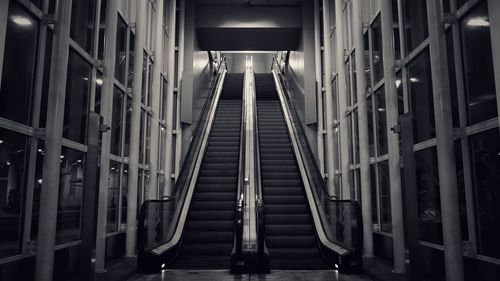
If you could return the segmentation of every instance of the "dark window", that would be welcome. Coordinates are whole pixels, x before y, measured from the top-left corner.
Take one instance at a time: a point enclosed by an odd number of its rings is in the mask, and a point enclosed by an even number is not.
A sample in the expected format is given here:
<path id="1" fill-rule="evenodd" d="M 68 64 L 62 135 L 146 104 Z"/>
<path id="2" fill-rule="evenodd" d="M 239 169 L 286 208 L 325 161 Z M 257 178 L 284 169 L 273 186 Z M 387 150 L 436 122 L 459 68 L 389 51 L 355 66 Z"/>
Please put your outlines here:
<path id="1" fill-rule="evenodd" d="M 440 203 L 440 194 L 437 156 L 436 147 L 430 148 L 415 152 L 416 177 L 418 197 L 418 206 L 420 226 L 420 238 L 421 240 L 437 244 L 442 244 L 442 221 Z"/>
<path id="2" fill-rule="evenodd" d="M 371 164 L 373 165 L 370 165 L 370 171 L 371 191 L 372 211 L 372 216 L 373 224 L 378 224 L 378 207 L 377 190 L 376 185 L 377 187 L 377 180 L 376 169 L 375 164 Z"/>
<path id="3" fill-rule="evenodd" d="M 382 36 L 381 29 L 381 18 L 379 15 L 373 23 L 371 27 L 372 33 L 372 53 L 373 65 L 374 83 L 376 83 L 384 77 L 383 62 Z"/>
<path id="4" fill-rule="evenodd" d="M 359 124 L 358 115 L 358 111 L 357 109 L 353 112 L 352 116 L 353 120 L 353 127 L 354 143 L 354 147 L 353 151 L 354 155 L 354 163 L 359 163 L 360 161 L 359 148 L 360 150 L 359 143 Z"/>
<path id="5" fill-rule="evenodd" d="M 500 179 L 500 138 L 498 129 L 493 129 L 471 136 L 471 158 L 473 165 L 473 181 L 476 204 L 477 225 L 479 248 L 479 253 L 496 258 L 500 258 L 500 240 L 497 238 L 500 237 L 500 191 L 499 187 Z"/>
<path id="6" fill-rule="evenodd" d="M 380 156 L 384 155 L 388 153 L 387 127 L 386 111 L 385 92 L 384 87 L 381 87 L 375 94 L 375 106 L 377 134 L 377 149 L 378 147 L 377 155 Z"/>
<path id="7" fill-rule="evenodd" d="M 433 98 L 432 79 L 429 51 L 427 49 L 408 65 L 408 81 L 410 105 L 413 118 L 414 142 L 418 143 L 435 137 L 435 124 Z"/>
<path id="8" fill-rule="evenodd" d="M 120 163 L 114 161 L 110 161 L 109 175 L 108 182 L 108 192 L 107 215 L 107 224 L 106 229 L 108 233 L 117 231 L 118 227 L 118 218 L 120 185 Z"/>
<path id="9" fill-rule="evenodd" d="M 428 34 L 428 26 L 426 0 L 403 0 L 404 16 L 403 25 L 405 29 L 406 49 L 409 54 L 412 51 L 422 42 L 427 38 Z"/>
<path id="10" fill-rule="evenodd" d="M 490 31 L 490 25 L 487 2 L 485 0 L 479 5 L 461 21 L 461 30 L 463 46 L 464 70 L 464 74 L 466 86 L 466 94 L 468 118 L 468 124 L 474 124 L 498 116 L 494 72 Z"/>
<path id="11" fill-rule="evenodd" d="M 73 40 L 77 43 L 85 50 L 89 53 L 92 53 L 93 47 L 94 42 L 93 41 L 95 12 L 95 4 L 96 0 L 73 0 L 72 5 L 71 24 L 70 31 L 70 35 Z"/>
<path id="12" fill-rule="evenodd" d="M 112 122 L 111 125 L 111 133 L 110 152 L 115 155 L 120 156 L 122 155 L 121 150 L 122 131 L 123 117 L 124 93 L 119 89 L 115 87 L 114 89 L 113 96 Z"/>
<path id="13" fill-rule="evenodd" d="M 392 0 L 393 18 L 393 34 L 395 55 L 395 59 L 397 60 L 401 59 L 401 47 L 400 43 L 399 24 L 399 20 L 398 9 L 397 0 Z"/>
<path id="14" fill-rule="evenodd" d="M 19 253 L 22 239 L 22 222 L 21 215 L 23 212 L 23 200 L 26 187 L 27 172 L 26 167 L 28 156 L 29 142 L 29 138 L 23 135 L 4 129 L 0 128 L 0 218 L 1 222 L 0 233 L 0 258 L 14 255 Z"/>
<path id="15" fill-rule="evenodd" d="M 373 95 L 371 95 L 367 100 L 367 108 L 368 128 L 369 148 L 369 156 L 371 157 L 375 156 L 375 143 L 374 134 L 375 130 L 374 125 L 373 119 L 374 121 L 373 110 L 373 104 L 372 99 L 373 101 Z"/>
<path id="16" fill-rule="evenodd" d="M 134 74 L 135 46 L 135 37 L 133 33 L 131 31 L 130 33 L 129 50 L 128 69 L 128 83 L 127 87 L 129 88 L 133 88 Z"/>
<path id="17" fill-rule="evenodd" d="M 369 35 L 367 31 L 364 35 L 364 57 L 365 67 L 364 71 L 365 79 L 365 92 L 368 92 L 369 88 L 371 88 L 372 85 L 371 80 L 371 65 L 370 58 Z"/>
<path id="18" fill-rule="evenodd" d="M 450 92 L 451 106 L 453 126 L 456 127 L 460 127 L 459 111 L 458 96 L 456 75 L 454 55 L 453 35 L 450 28 L 446 34 L 447 53 L 448 65 L 448 69 L 450 88 Z"/>
<path id="19" fill-rule="evenodd" d="M 379 193 L 380 201 L 380 206 L 381 218 L 380 222 L 381 226 L 380 227 L 381 231 L 392 233 L 391 207 L 390 186 L 389 172 L 389 168 L 388 161 L 383 161 L 378 164 L 379 185 L 380 195 Z"/>
<path id="20" fill-rule="evenodd" d="M 398 115 L 400 116 L 404 114 L 404 94 L 402 80 L 402 75 L 401 71 L 397 73 L 396 78 L 396 83 L 395 81 L 396 86 L 398 101 Z"/>
<path id="21" fill-rule="evenodd" d="M 90 92 L 91 66 L 85 60 L 74 51 L 70 49 L 66 90 L 66 95 L 64 115 L 64 122 L 63 137 L 79 143 L 85 143 L 88 107 Z"/>
<path id="22" fill-rule="evenodd" d="M 145 163 L 144 156 L 144 143 L 145 135 L 144 137 L 145 132 L 144 128 L 145 124 L 144 125 L 146 112 L 143 110 L 141 110 L 140 123 L 140 132 L 139 151 L 139 163 L 143 164 Z"/>
<path id="23" fill-rule="evenodd" d="M 116 46 L 115 70 L 115 78 L 125 86 L 126 70 L 127 63 L 126 58 L 127 36 L 128 29 L 126 24 L 123 19 L 119 15 L 117 22 Z"/>
<path id="24" fill-rule="evenodd" d="M 131 124 L 132 104 L 132 100 L 128 95 L 126 98 L 126 109 L 125 118 L 124 145 L 124 156 L 128 158 L 130 150 Z"/>
<path id="25" fill-rule="evenodd" d="M 0 94 L 0 116 L 23 124 L 29 125 L 31 122 L 32 91 L 35 74 L 34 70 L 36 57 L 37 45 L 38 22 L 14 1 L 10 1 L 6 31 L 3 67 L 2 72 Z"/>
<path id="26" fill-rule="evenodd" d="M 121 211 L 122 209 L 121 218 L 121 223 L 126 225 L 127 221 L 127 214 L 128 194 L 128 165 L 124 164 L 123 167 L 122 187 L 121 198 Z"/>
<path id="27" fill-rule="evenodd" d="M 355 104 L 357 103 L 357 79 L 356 74 L 357 76 L 356 69 L 356 54 L 353 52 L 351 60 L 351 72 L 352 90 L 352 103 Z"/>

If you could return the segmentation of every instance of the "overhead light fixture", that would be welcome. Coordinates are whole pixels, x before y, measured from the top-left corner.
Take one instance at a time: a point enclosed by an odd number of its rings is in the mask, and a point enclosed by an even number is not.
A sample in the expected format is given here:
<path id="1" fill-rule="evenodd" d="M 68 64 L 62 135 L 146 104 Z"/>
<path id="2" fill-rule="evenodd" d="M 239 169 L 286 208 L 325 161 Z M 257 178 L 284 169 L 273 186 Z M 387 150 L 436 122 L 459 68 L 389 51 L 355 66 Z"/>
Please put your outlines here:
<path id="1" fill-rule="evenodd" d="M 31 26 L 32 24 L 31 20 L 23 16 L 17 15 L 13 15 L 12 17 L 11 15 L 11 20 L 16 24 L 20 26 L 26 27 L 27 26 Z"/>
<path id="2" fill-rule="evenodd" d="M 101 78 L 97 78 L 96 80 L 96 84 L 100 86 L 103 84 L 103 80 Z"/>
<path id="3" fill-rule="evenodd" d="M 43 180 L 42 179 L 38 179 L 38 184 L 42 184 Z"/>
<path id="4" fill-rule="evenodd" d="M 411 76 L 410 80 L 412 83 L 416 83 L 420 81 L 418 78 L 412 77 Z"/>
<path id="5" fill-rule="evenodd" d="M 396 87 L 399 88 L 402 82 L 399 78 L 398 80 L 395 81 Z"/>
<path id="6" fill-rule="evenodd" d="M 483 18 L 479 17 L 475 18 L 472 18 L 467 21 L 467 25 L 471 27 L 490 27 L 490 22 L 487 20 Z"/>
<path id="7" fill-rule="evenodd" d="M 4 141 L 2 140 L 0 140 L 0 144 L 3 144 Z"/>

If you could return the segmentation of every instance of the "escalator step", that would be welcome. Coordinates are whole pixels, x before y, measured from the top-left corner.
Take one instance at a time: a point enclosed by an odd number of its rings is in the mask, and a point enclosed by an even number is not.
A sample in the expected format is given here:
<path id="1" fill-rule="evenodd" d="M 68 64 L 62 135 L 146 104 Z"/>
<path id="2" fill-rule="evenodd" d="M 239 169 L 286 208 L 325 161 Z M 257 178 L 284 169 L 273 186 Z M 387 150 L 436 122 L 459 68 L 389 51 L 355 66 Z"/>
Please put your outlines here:
<path id="1" fill-rule="evenodd" d="M 283 224 L 285 225 L 266 225 L 265 232 L 266 230 L 266 235 L 275 236 L 284 236 L 289 235 L 287 236 L 300 235 L 309 235 L 313 236 L 314 234 L 314 230 L 313 226 L 309 224 L 307 225 L 303 225 L 293 224 L 289 225 Z"/>
<path id="2" fill-rule="evenodd" d="M 317 242 L 316 241 L 315 236 L 311 235 L 299 236 L 288 236 L 290 235 L 282 236 L 271 236 L 267 235 L 266 238 L 266 244 L 271 248 L 289 248 L 293 249 L 302 248 L 313 248 L 317 246 Z"/>

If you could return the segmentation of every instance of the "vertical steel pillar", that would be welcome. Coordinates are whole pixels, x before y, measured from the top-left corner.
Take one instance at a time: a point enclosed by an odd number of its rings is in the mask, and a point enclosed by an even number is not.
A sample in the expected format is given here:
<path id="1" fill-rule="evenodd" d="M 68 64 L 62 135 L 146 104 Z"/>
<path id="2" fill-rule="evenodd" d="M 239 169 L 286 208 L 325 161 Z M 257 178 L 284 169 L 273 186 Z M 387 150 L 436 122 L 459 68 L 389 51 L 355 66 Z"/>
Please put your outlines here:
<path id="1" fill-rule="evenodd" d="M 149 165 L 150 169 L 150 185 L 148 197 L 153 200 L 158 198 L 158 183 L 157 178 L 158 174 L 159 142 L 159 115 L 161 108 L 160 102 L 161 88 L 163 57 L 163 12 L 164 0 L 156 0 L 156 10 L 157 12 L 153 30 L 155 31 L 154 37 L 154 58 L 153 73 L 149 75 L 153 75 L 151 94 L 152 100 L 151 105 L 152 109 L 151 128 L 151 140 L 150 161 Z"/>
<path id="2" fill-rule="evenodd" d="M 366 79 L 360 72 L 365 70 L 364 49 L 363 22 L 362 13 L 362 5 L 361 0 L 352 0 L 353 18 L 353 40 L 356 53 L 356 68 L 358 72 L 356 76 L 358 108 L 358 120 L 360 164 L 361 192 L 361 197 L 363 225 L 363 235 L 364 257 L 373 257 L 373 232 L 371 191 L 369 153 L 367 104 L 365 91 Z"/>
<path id="3" fill-rule="evenodd" d="M 115 64 L 116 58 L 116 38 L 117 32 L 118 4 L 118 0 L 108 0 L 106 7 L 105 39 L 106 45 L 104 49 L 103 68 L 103 82 L 101 98 L 101 114 L 103 118 L 103 124 L 111 126 L 112 120 Z M 108 190 L 109 176 L 109 159 L 111 140 L 111 130 L 102 134 L 100 161 L 99 195 L 96 238 L 96 257 L 95 272 L 104 272 L 105 268 L 106 229 L 107 219 Z"/>
<path id="4" fill-rule="evenodd" d="M 4 1 L 0 1 L 0 87 L 1 85 L 3 64 L 4 54 L 6 39 L 6 32 L 8 19 L 9 3 L 11 1 L 2 0 Z"/>
<path id="5" fill-rule="evenodd" d="M 62 139 L 66 86 L 69 50 L 69 36 L 70 32 L 72 0 L 58 1 L 57 6 L 57 19 L 54 29 L 49 88 L 47 115 L 45 147 L 46 145 L 43 167 L 43 183 L 41 193 L 40 205 L 45 207 L 40 208 L 37 247 L 37 252 L 35 266 L 35 275 L 37 281 L 51 281 L 53 276 L 53 270 L 55 247 L 58 202 L 60 170 L 60 160 Z"/>
<path id="6" fill-rule="evenodd" d="M 186 5 L 185 0 L 179 0 L 179 18 L 178 23 L 179 25 L 177 30 L 179 39 L 178 46 L 178 66 L 177 99 L 177 114 L 176 137 L 176 149 L 177 151 L 175 164 L 176 162 L 175 172 L 176 170 L 176 179 L 179 172 L 181 166 L 182 156 L 182 133 L 181 110 L 182 84 L 184 65 L 184 40 L 185 18 L 185 7 Z"/>
<path id="7" fill-rule="evenodd" d="M 131 135 L 130 142 L 129 165 L 128 193 L 127 198 L 127 216 L 126 239 L 126 256 L 130 257 L 135 255 L 137 215 L 137 196 L 138 174 L 139 154 L 140 132 L 141 99 L 142 83 L 143 59 L 143 52 L 145 44 L 146 20 L 146 1 L 136 1 L 136 15 L 134 51 L 135 49 L 134 62 L 133 93 L 132 98 Z"/>
<path id="8" fill-rule="evenodd" d="M 321 62 L 321 44 L 320 35 L 321 31 L 320 20 L 321 13 L 319 5 L 319 0 L 314 0 L 314 28 L 315 62 L 316 98 L 317 126 L 317 151 L 318 165 L 320 169 L 321 174 L 324 175 L 325 171 L 324 154 L 324 127 L 323 120 L 324 116 L 323 111 L 324 107 L 323 102 L 323 90 Z"/>
<path id="9" fill-rule="evenodd" d="M 173 126 L 173 105 L 175 70 L 175 37 L 176 29 L 175 31 L 176 15 L 176 1 L 169 1 L 169 9 L 170 14 L 169 19 L 169 32 L 170 30 L 168 45 L 168 53 L 167 57 L 168 61 L 167 78 L 167 113 L 166 128 L 165 157 L 166 161 L 165 166 L 165 183 L 164 196 L 170 195 L 172 190 L 172 162 Z"/>
<path id="10" fill-rule="evenodd" d="M 449 83 L 448 64 L 445 29 L 444 28 L 442 7 L 439 1 L 427 0 L 427 9 L 429 26 L 430 54 L 433 83 L 433 93 L 435 122 L 436 130 L 437 151 L 440 192 L 441 210 L 446 276 L 447 280 L 460 281 L 464 280 L 463 260 L 462 251 L 462 241 L 460 223 L 459 205 L 456 174 L 455 157 L 453 135 L 453 129 Z"/>
<path id="11" fill-rule="evenodd" d="M 496 90 L 496 95 L 498 110 L 500 113 L 500 52 L 497 50 L 500 50 L 500 1 L 496 0 L 488 0 L 488 5 L 490 21 L 490 29 L 492 45 L 494 70 Z M 499 123 L 500 125 L 500 118 Z M 1 69 L 0 72 L 1 75 Z"/>
<path id="12" fill-rule="evenodd" d="M 393 29 L 393 22 L 392 3 L 389 1 L 381 1 L 381 22 L 382 36 L 383 62 L 385 85 L 386 113 L 387 133 L 389 152 L 389 175 L 391 203 L 391 214 L 393 239 L 394 273 L 405 273 L 405 254 L 404 231 L 403 210 L 401 186 L 399 157 L 399 136 L 391 131 L 391 128 L 397 125 L 398 121 L 398 101 L 396 85 L 395 60 Z"/>
<path id="13" fill-rule="evenodd" d="M 334 178 L 335 174 L 334 161 L 334 145 L 333 141 L 334 137 L 333 126 L 333 107 L 332 84 L 332 64 L 331 55 L 330 32 L 330 1 L 326 0 L 323 0 L 323 34 L 324 38 L 323 43 L 324 55 L 323 62 L 324 70 L 323 77 L 326 99 L 326 125 L 325 123 L 327 138 L 327 156 L 326 163 L 328 179 L 327 180 L 327 187 L 330 195 L 335 195 Z"/>
<path id="14" fill-rule="evenodd" d="M 337 75 L 338 90 L 340 133 L 340 167 L 342 174 L 342 180 L 341 199 L 350 199 L 350 189 L 349 164 L 349 155 L 350 153 L 348 143 L 349 134 L 348 119 L 346 115 L 347 109 L 347 99 L 348 97 L 346 81 L 347 75 L 345 68 L 345 50 L 344 45 L 345 41 L 343 35 L 345 23 L 342 16 L 343 10 L 344 0 L 335 0 L 335 21 L 336 37 Z"/>

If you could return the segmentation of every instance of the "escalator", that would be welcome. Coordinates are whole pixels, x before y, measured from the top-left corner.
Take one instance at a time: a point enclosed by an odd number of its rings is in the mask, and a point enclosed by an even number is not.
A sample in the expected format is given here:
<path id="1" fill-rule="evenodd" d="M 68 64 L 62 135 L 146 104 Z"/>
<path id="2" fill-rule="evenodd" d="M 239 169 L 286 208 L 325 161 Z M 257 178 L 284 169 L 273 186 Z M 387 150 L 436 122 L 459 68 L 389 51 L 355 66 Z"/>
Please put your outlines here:
<path id="1" fill-rule="evenodd" d="M 230 265 L 230 256 L 233 245 L 234 229 L 235 204 L 237 197 L 237 191 L 239 170 L 240 138 L 242 107 L 243 74 L 227 74 L 225 79 L 223 89 L 218 104 L 207 147 L 198 177 L 185 227 L 179 254 L 176 261 L 170 268 L 223 269 L 228 269 Z"/>
<path id="2" fill-rule="evenodd" d="M 241 142 L 242 116 L 243 74 L 228 74 L 223 60 L 223 65 L 212 83 L 207 100 L 201 111 L 200 116 L 193 131 L 193 136 L 171 196 L 161 200 L 148 200 L 143 203 L 139 216 L 137 237 L 138 253 L 137 265 L 139 273 L 154 273 L 167 268 L 174 269 L 229 269 L 234 263 L 234 256 L 238 226 L 235 213 L 240 212 L 236 205 L 241 188 L 241 152 L 244 142 Z"/>
<path id="3" fill-rule="evenodd" d="M 255 79 L 257 111 L 257 119 L 259 135 L 260 165 L 262 193 L 264 202 L 265 240 L 270 257 L 270 269 L 305 269 L 310 270 L 327 268 L 321 257 L 320 248 L 315 233 L 315 229 L 306 196 L 304 187 L 287 128 L 272 74 L 255 74 Z"/>

